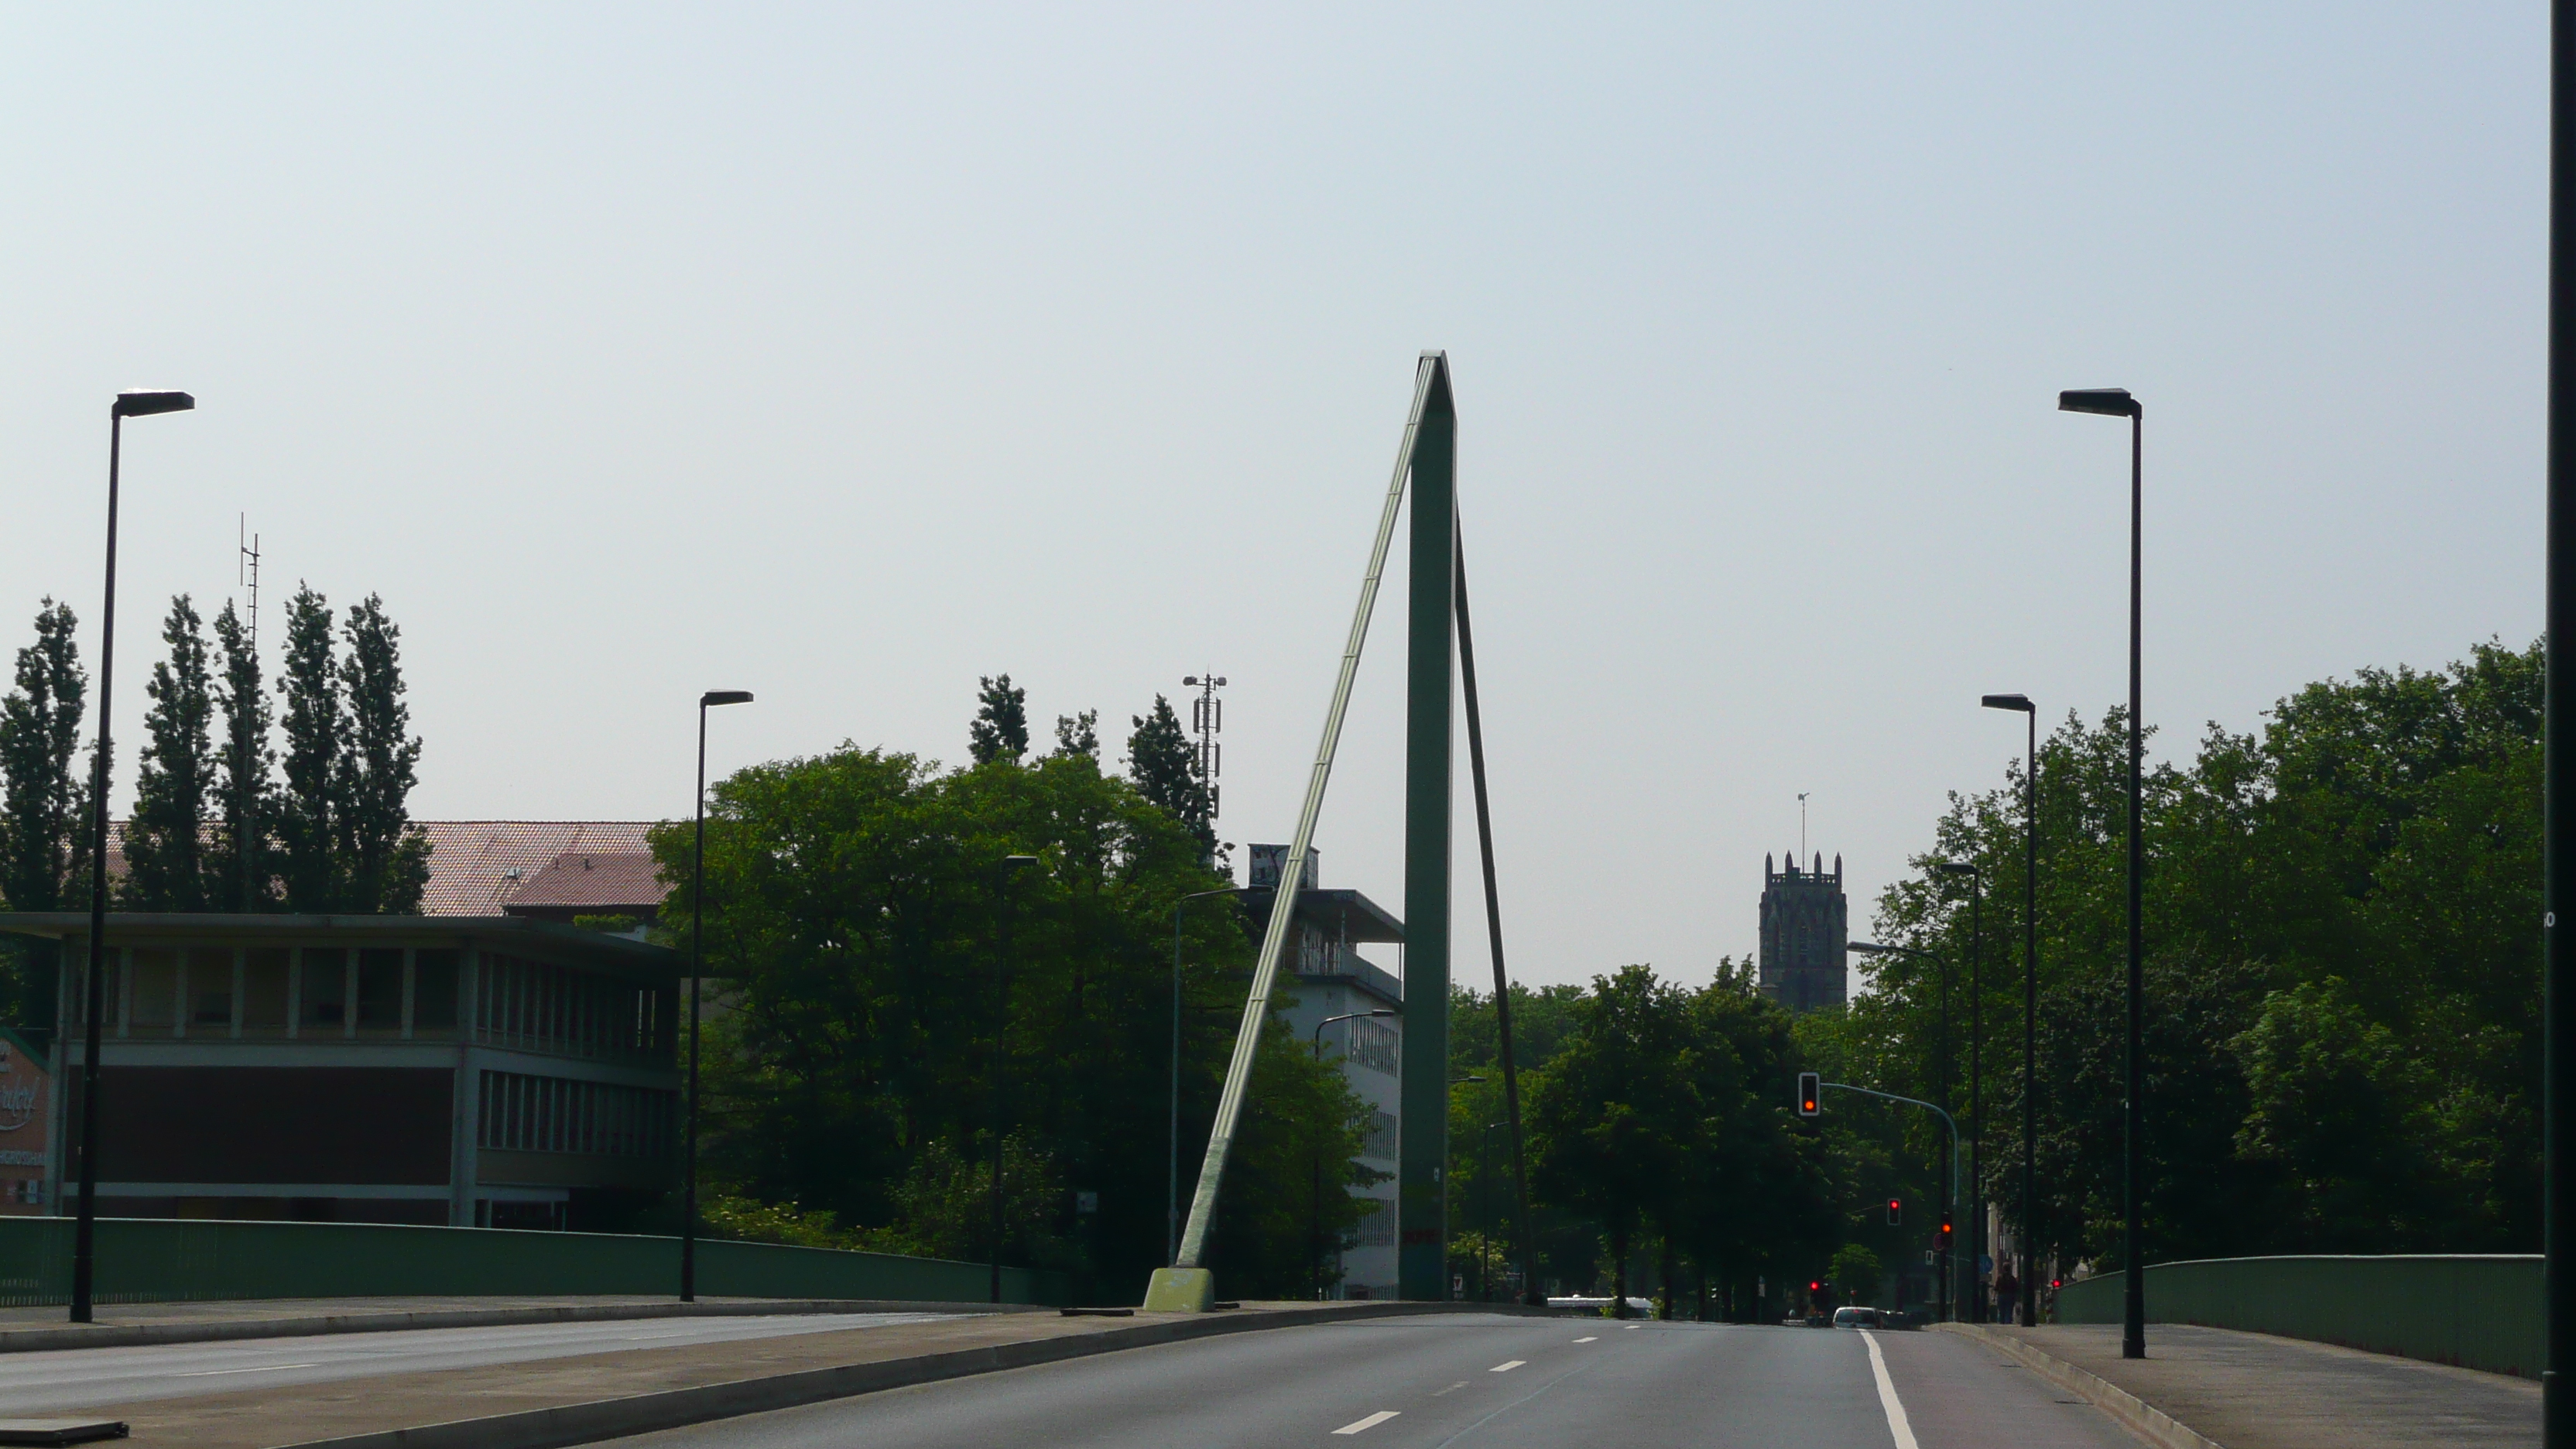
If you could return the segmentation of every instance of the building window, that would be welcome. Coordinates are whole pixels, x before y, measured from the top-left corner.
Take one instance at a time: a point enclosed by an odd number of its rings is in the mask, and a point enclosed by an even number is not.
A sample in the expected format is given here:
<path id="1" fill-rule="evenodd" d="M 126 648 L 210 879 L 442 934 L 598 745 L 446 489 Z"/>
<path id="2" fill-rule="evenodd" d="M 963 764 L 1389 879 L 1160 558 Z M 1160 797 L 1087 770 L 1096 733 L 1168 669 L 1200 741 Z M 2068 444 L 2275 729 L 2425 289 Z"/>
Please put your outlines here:
<path id="1" fill-rule="evenodd" d="M 1359 1156 L 1395 1160 L 1398 1150 L 1398 1119 L 1390 1113 L 1379 1111 L 1373 1113 L 1365 1128 Z"/>
<path id="2" fill-rule="evenodd" d="M 415 952 L 414 1035 L 453 1033 L 458 1021 L 459 952 L 453 949 L 422 949 Z"/>
<path id="3" fill-rule="evenodd" d="M 402 1025 L 403 950 L 397 948 L 366 948 L 358 952 L 356 1024 L 361 1031 L 372 1033 L 397 1033 Z"/>
<path id="4" fill-rule="evenodd" d="M 1401 1066 L 1401 1036 L 1397 1030 L 1376 1019 L 1360 1018 L 1346 1023 L 1349 1032 L 1346 1051 L 1348 1059 L 1363 1067 L 1390 1075 L 1399 1075 Z"/>
<path id="5" fill-rule="evenodd" d="M 137 1034 L 148 1032 L 169 1035 L 178 1018 L 179 997 L 182 987 L 179 971 L 179 952 L 161 948 L 136 948 L 132 953 L 130 1031 Z"/>
<path id="6" fill-rule="evenodd" d="M 289 953 L 286 948 L 253 946 L 244 955 L 242 1022 L 245 1034 L 271 1034 L 284 1031 L 289 1018 Z"/>
<path id="7" fill-rule="evenodd" d="M 654 1157 L 670 1151 L 673 1093 L 664 1091 L 499 1071 L 483 1071 L 478 1144 L 486 1149 L 629 1157 Z"/>
<path id="8" fill-rule="evenodd" d="M 305 1029 L 343 1028 L 346 1012 L 346 951 L 338 948 L 304 948 L 300 954 L 300 1020 Z"/>
<path id="9" fill-rule="evenodd" d="M 1396 1216 L 1393 1202 L 1377 1199 L 1363 1199 L 1364 1207 L 1356 1228 L 1356 1247 L 1394 1247 L 1396 1240 Z"/>

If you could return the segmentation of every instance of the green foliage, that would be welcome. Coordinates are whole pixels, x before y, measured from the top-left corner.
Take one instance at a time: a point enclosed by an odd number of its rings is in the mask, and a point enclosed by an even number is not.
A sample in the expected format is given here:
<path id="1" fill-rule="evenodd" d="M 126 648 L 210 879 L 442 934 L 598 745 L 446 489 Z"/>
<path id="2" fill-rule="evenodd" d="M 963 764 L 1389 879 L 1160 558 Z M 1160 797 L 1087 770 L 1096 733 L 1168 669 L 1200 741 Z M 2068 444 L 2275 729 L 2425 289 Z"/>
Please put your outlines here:
<path id="1" fill-rule="evenodd" d="M 416 912 L 428 878 L 429 842 L 410 825 L 407 804 L 423 742 L 409 733 L 409 715 L 399 661 L 399 630 L 385 613 L 378 595 L 349 608 L 344 628 L 346 653 L 338 668 L 349 710 L 342 757 L 333 775 L 338 800 L 333 813 L 344 911 L 403 915 Z"/>
<path id="2" fill-rule="evenodd" d="M 214 751 L 220 771 L 216 807 L 220 813 L 219 828 L 206 858 L 213 908 L 232 912 L 274 909 L 277 860 L 268 833 L 278 814 L 272 774 L 277 755 L 270 743 L 272 712 L 262 684 L 262 669 L 248 627 L 229 600 L 212 625 L 221 657 L 220 681 L 213 694 L 223 713 L 223 734 Z"/>
<path id="3" fill-rule="evenodd" d="M 119 892 L 128 909 L 151 911 L 204 911 L 209 905 L 208 863 L 201 835 L 214 782 L 213 750 L 209 735 L 213 708 L 208 679 L 208 653 L 200 619 L 187 595 L 175 596 L 162 635 L 168 653 L 146 682 L 145 693 L 151 704 L 145 719 L 146 740 L 141 754 L 134 811 L 122 844 L 128 870 Z"/>
<path id="4" fill-rule="evenodd" d="M 1014 687 L 1007 672 L 996 677 L 984 677 L 980 682 L 978 714 L 970 727 L 970 756 L 979 765 L 1005 760 L 1016 764 L 1026 755 L 1029 743 L 1025 689 Z"/>
<path id="5" fill-rule="evenodd" d="M 336 910 L 340 897 L 338 788 L 345 746 L 345 723 L 338 672 L 333 659 L 333 615 L 324 597 L 302 584 L 287 606 L 287 638 L 283 671 L 285 748 L 282 758 L 284 786 L 275 823 L 282 859 L 282 894 L 288 911 L 316 913 Z"/>
<path id="6" fill-rule="evenodd" d="M 2149 1252 L 2167 1258 L 2307 1251 L 2535 1251 L 2538 1245 L 2541 650 L 2488 644 L 2443 671 L 2367 670 L 2283 698 L 2253 735 L 2210 728 L 2189 762 L 2147 776 L 2145 1204 Z M 2041 747 L 2037 1073 L 2039 1241 L 2064 1257 L 2117 1266 L 2124 975 L 2125 719 L 2115 710 L 2092 726 L 2071 715 Z M 1968 1108 L 1965 1048 L 1972 1022 L 1983 1020 L 1987 1193 L 2018 1217 L 2023 868 L 2019 765 L 1996 791 L 1953 798 L 1929 854 L 1879 901 L 1878 930 L 1952 962 L 1951 1101 Z M 1941 1091 L 1940 970 L 1923 962 L 1880 957 L 1850 1011 L 1848 1046 L 1862 1080 L 1914 1096 Z M 1929 869 L 1938 860 L 1977 861 L 1988 881 L 1981 952 L 1972 950 L 1966 889 Z"/>
<path id="7" fill-rule="evenodd" d="M 993 1125 L 998 1039 L 1003 1129 L 1029 1165 L 1007 1166 L 1012 1260 L 1069 1269 L 1108 1292 L 1133 1293 L 1162 1258 L 1174 903 L 1185 894 L 1217 888 L 1186 828 L 1079 752 L 948 772 L 908 755 L 850 747 L 747 769 L 711 787 L 707 824 L 706 934 L 711 971 L 728 980 L 709 1031 L 707 1156 L 711 1169 L 756 1201 L 799 1204 L 861 1230 L 942 1252 L 985 1231 L 968 1211 Z M 1326 1234 L 1341 1235 L 1356 1219 L 1348 1195 L 1365 1107 L 1274 1022 L 1261 1054 L 1211 1248 L 1211 1264 L 1241 1296 L 1305 1290 L 1314 1162 L 1322 1160 Z M 1182 1152 L 1186 1173 L 1199 1161 L 1240 1005 L 1249 949 L 1238 919 L 1206 906 L 1184 913 Z M 685 940 L 690 930 L 690 831 L 669 825 L 653 836 L 670 892 L 661 929 Z M 1043 865 L 1016 874 L 1005 915 L 998 865 L 1009 854 L 1035 854 Z M 1074 1221 L 1073 1192 L 1099 1192 L 1099 1213 Z"/>
<path id="8" fill-rule="evenodd" d="M 1203 860 L 1214 863 L 1216 845 L 1211 794 L 1196 747 L 1178 721 L 1167 699 L 1159 693 L 1149 716 L 1131 718 L 1133 729 L 1127 746 L 1130 777 L 1145 798 L 1183 823 L 1200 842 Z"/>
<path id="9" fill-rule="evenodd" d="M 64 910 L 78 894 L 87 867 L 82 820 L 88 791 L 74 764 L 87 684 L 74 639 L 75 618 L 69 606 L 46 599 L 35 618 L 36 640 L 16 654 L 15 687 L 0 705 L 0 777 L 5 777 L 5 820 L 0 820 L 0 891 L 12 909 L 26 911 Z"/>
<path id="10" fill-rule="evenodd" d="M 1858 1243 L 1846 1243 L 1835 1251 L 1828 1272 L 1828 1282 L 1840 1292 L 1846 1302 L 1863 1302 L 1874 1299 L 1879 1295 L 1885 1272 L 1880 1257 L 1868 1247 Z"/>
<path id="11" fill-rule="evenodd" d="M 1057 749 L 1058 754 L 1078 754 L 1097 758 L 1099 751 L 1097 728 L 1098 714 L 1097 710 L 1085 710 L 1074 716 L 1058 716 L 1056 721 Z"/>

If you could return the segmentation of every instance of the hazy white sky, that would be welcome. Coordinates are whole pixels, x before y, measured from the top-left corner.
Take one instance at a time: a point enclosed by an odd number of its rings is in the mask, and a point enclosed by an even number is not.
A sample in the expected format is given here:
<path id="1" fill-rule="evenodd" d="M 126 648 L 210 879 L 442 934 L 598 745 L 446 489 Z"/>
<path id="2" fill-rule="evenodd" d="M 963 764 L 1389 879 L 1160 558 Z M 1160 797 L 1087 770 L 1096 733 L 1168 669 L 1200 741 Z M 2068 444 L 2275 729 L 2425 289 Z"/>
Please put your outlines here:
<path id="1" fill-rule="evenodd" d="M 2478 5 L 1399 7 L 17 6 L 0 15 L 1 649 L 50 592 L 96 619 L 107 403 L 119 387 L 188 387 L 202 410 L 129 430 L 119 797 L 167 595 L 230 593 L 237 512 L 265 537 L 273 601 L 303 578 L 340 603 L 377 590 L 403 628 L 429 817 L 666 817 L 687 811 L 695 693 L 757 690 L 714 729 L 717 768 L 859 740 L 960 760 L 978 674 L 1011 671 L 1039 719 L 1091 707 L 1117 726 L 1202 668 L 1229 675 L 1224 838 L 1287 838 L 1421 348 L 1451 351 L 1506 904 L 1518 973 L 1545 982 L 1647 960 L 1690 980 L 1754 946 L 1762 854 L 1795 846 L 1798 791 L 1812 791 L 1811 846 L 1850 865 L 1857 925 L 1955 790 L 1989 786 L 2021 745 L 2020 721 L 1975 707 L 1994 689 L 2097 715 L 2124 689 L 2125 455 L 2120 424 L 2053 411 L 2060 387 L 2127 385 L 2148 405 L 2148 718 L 2183 746 L 2212 718 L 2239 729 L 2300 682 L 2367 664 L 2440 664 L 2489 634 L 2525 643 L 2540 626 L 2547 14 L 2524 0 Z M 1401 594 L 1388 595 L 1320 835 L 1326 879 L 1400 906 Z M 1471 835 L 1461 834 L 1457 972 L 1484 979 Z"/>

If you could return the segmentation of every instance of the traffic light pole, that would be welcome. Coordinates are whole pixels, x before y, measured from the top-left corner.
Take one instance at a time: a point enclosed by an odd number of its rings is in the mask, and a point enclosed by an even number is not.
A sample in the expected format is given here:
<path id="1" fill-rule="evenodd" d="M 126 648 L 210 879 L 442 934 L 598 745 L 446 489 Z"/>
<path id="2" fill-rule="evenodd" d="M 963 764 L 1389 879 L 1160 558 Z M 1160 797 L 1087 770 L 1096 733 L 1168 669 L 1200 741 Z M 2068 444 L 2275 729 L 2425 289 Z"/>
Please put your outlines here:
<path id="1" fill-rule="evenodd" d="M 1960 1162 L 1960 1136 L 1958 1127 L 1951 1114 L 1938 1104 L 1844 1083 L 1820 1082 L 1823 1089 L 1842 1090 L 1925 1109 L 1939 1117 L 1949 1134 L 1951 1147 L 1950 1176 L 1946 1198 L 1948 1216 L 1955 1222 L 1958 1204 L 1957 1200 Z M 1951 1266 L 1946 1259 L 1950 1245 L 1944 1244 L 1941 1270 L 1946 1277 Z"/>

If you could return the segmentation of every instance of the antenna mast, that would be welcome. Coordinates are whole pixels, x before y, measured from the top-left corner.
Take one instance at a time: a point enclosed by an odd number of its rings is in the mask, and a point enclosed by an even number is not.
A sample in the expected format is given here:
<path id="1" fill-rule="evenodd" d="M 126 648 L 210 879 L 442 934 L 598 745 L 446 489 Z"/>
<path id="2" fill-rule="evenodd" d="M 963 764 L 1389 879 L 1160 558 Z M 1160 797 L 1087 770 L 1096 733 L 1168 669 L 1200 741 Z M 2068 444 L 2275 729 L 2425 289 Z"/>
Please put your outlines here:
<path id="1" fill-rule="evenodd" d="M 1208 796 L 1209 821 L 1212 826 L 1219 812 L 1219 787 L 1215 781 L 1221 773 L 1221 743 L 1214 738 L 1222 730 L 1222 700 L 1214 692 L 1228 683 L 1224 677 L 1204 674 L 1184 677 L 1184 685 L 1200 687 L 1200 695 L 1194 702 L 1192 729 L 1197 736 L 1197 760 L 1200 777 Z"/>
<path id="2" fill-rule="evenodd" d="M 237 745 L 236 808 L 239 818 L 233 843 L 241 876 L 240 912 L 251 913 L 255 905 L 255 864 L 262 833 L 256 818 L 258 788 L 250 732 L 251 722 L 257 712 L 256 702 L 236 699 L 233 706 L 240 722 Z M 246 513 L 237 515 L 237 584 L 246 583 L 249 597 L 248 620 L 249 652 L 255 668 L 258 657 L 258 600 L 261 553 L 259 536 L 246 534 Z"/>

